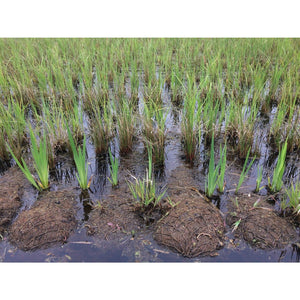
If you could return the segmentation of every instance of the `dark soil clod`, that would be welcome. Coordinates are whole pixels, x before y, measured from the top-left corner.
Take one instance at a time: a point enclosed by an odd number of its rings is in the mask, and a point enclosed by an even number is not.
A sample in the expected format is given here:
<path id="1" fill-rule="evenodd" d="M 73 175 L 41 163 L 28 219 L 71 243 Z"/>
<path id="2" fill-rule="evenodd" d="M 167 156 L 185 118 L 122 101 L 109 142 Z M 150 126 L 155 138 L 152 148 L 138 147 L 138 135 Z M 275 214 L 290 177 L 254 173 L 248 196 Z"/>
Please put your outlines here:
<path id="1" fill-rule="evenodd" d="M 27 181 L 21 171 L 15 167 L 9 169 L 0 179 L 0 233 L 3 233 L 6 228 L 10 223 L 17 213 L 22 204 L 20 199 L 22 195 L 24 186 L 28 185 Z"/>
<path id="2" fill-rule="evenodd" d="M 138 231 L 143 225 L 142 219 L 137 216 L 133 208 L 128 201 L 127 203 L 124 199 L 120 199 L 120 205 L 112 207 L 108 207 L 96 208 L 91 211 L 89 218 L 86 224 L 87 232 L 88 235 L 95 235 L 99 238 L 105 240 L 112 240 L 117 239 L 133 231 Z"/>
<path id="3" fill-rule="evenodd" d="M 20 249 L 25 251 L 48 248 L 54 244 L 66 242 L 71 232 L 73 231 L 77 224 L 76 217 L 77 210 L 74 192 L 67 190 L 62 190 L 60 191 L 52 191 L 44 192 L 31 208 L 29 210 L 21 212 L 15 222 L 12 224 L 9 237 L 10 242 L 15 245 Z"/>
<path id="4" fill-rule="evenodd" d="M 180 199 L 174 202 L 180 203 L 175 208 L 171 210 L 169 214 L 158 222 L 154 238 L 161 244 L 174 249 L 186 257 L 195 257 L 201 255 L 214 255 L 216 250 L 220 249 L 223 245 L 224 223 L 220 213 L 216 207 L 210 203 L 205 202 L 202 198 L 184 199 L 181 194 Z"/>
<path id="5" fill-rule="evenodd" d="M 270 204 L 266 201 L 260 201 L 258 205 L 254 207 L 254 204 L 258 196 L 255 196 L 250 198 L 246 197 L 240 197 L 232 202 L 234 203 L 230 207 L 231 212 L 229 212 L 226 218 L 226 223 L 233 228 L 235 223 L 240 220 L 235 232 L 236 237 L 242 238 L 252 246 L 262 249 L 269 249 L 282 248 L 294 241 L 297 237 L 296 231 L 292 224 L 288 220 L 278 216 L 274 211 Z"/>

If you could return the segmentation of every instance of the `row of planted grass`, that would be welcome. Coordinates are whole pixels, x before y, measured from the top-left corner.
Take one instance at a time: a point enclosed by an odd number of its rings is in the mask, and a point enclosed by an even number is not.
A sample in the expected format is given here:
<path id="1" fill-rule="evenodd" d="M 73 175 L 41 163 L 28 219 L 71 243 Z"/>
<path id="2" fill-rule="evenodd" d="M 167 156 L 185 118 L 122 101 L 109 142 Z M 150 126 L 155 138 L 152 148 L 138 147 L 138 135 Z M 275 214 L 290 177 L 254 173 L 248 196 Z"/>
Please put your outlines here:
<path id="1" fill-rule="evenodd" d="M 249 88 L 254 85 L 256 90 L 261 90 L 268 79 L 270 92 L 266 100 L 267 103 L 278 98 L 278 87 L 283 82 L 289 81 L 291 86 L 298 82 L 295 76 L 297 72 L 297 40 L 279 39 L 254 39 L 250 40 L 232 39 L 199 40 L 194 39 L 47 39 L 1 39 L 1 88 L 4 95 L 10 95 L 11 91 L 16 98 L 33 99 L 42 94 L 50 96 L 54 94 L 65 98 L 71 98 L 74 93 L 74 87 L 80 83 L 87 98 L 97 95 L 107 96 L 109 87 L 108 82 L 118 82 L 118 93 L 124 94 L 124 87 L 120 78 L 130 77 L 132 97 L 137 98 L 138 82 L 137 72 L 142 71 L 145 84 L 144 95 L 159 94 L 159 90 L 155 92 L 155 88 L 161 82 L 162 77 L 157 78 L 157 65 L 164 73 L 164 80 L 170 84 L 175 99 L 180 94 L 178 80 L 183 78 L 188 69 L 195 73 L 195 78 L 198 82 L 205 74 L 210 78 L 210 82 L 216 85 L 221 77 L 224 82 L 225 94 L 239 95 L 243 88 Z"/>
<path id="2" fill-rule="evenodd" d="M 241 158 L 245 158 L 248 147 L 252 148 L 253 153 L 258 151 L 257 139 L 254 139 L 254 133 L 260 121 L 259 117 L 261 113 L 258 108 L 259 103 L 245 95 L 243 103 L 237 103 L 233 100 L 229 101 L 224 98 L 218 99 L 212 99 L 210 89 L 204 99 L 199 96 L 202 89 L 196 88 L 195 84 L 186 90 L 184 105 L 182 111 L 182 135 L 187 159 L 192 162 L 202 133 L 209 139 L 214 134 L 224 134 L 224 138 L 228 139 L 235 151 Z M 142 118 L 144 136 L 153 146 L 158 162 L 163 163 L 163 156 L 165 122 L 167 109 L 161 103 L 157 104 L 151 99 L 144 103 L 143 112 L 141 116 L 129 100 L 123 96 L 121 99 L 113 99 L 113 101 L 104 101 L 100 104 L 93 104 L 88 114 L 90 118 L 91 135 L 95 145 L 97 154 L 107 152 L 109 140 L 117 129 L 120 145 L 120 152 L 125 153 L 131 150 L 133 137 L 136 133 L 135 123 L 137 119 Z M 79 140 L 82 135 L 82 111 L 77 100 L 73 98 L 67 106 L 64 101 L 53 98 L 49 101 L 42 101 L 42 106 L 38 108 L 31 104 L 31 108 L 35 114 L 34 118 L 37 120 L 41 119 L 47 127 L 54 148 L 64 147 L 67 142 L 65 129 L 61 125 L 64 114 L 70 122 L 73 129 Z M 270 141 L 275 141 L 274 145 L 279 149 L 286 139 L 288 142 L 288 151 L 299 150 L 299 107 L 294 100 L 292 107 L 282 101 L 277 107 L 270 128 L 269 135 Z M 22 146 L 24 142 L 25 114 L 25 106 L 10 99 L 8 105 L 0 104 L 2 138 L 1 145 L 1 159 L 8 159 L 5 144 L 5 139 L 15 146 L 15 156 L 20 157 Z M 117 121 L 117 125 L 112 124 L 114 116 Z M 224 106 L 227 100 L 229 105 Z"/>
<path id="3" fill-rule="evenodd" d="M 203 137 L 209 142 L 213 136 L 222 136 L 240 158 L 247 158 L 248 150 L 253 154 L 259 152 L 258 139 L 254 137 L 261 116 L 268 116 L 269 138 L 279 150 L 286 140 L 288 151 L 299 150 L 300 141 L 299 134 L 299 74 L 298 41 L 287 39 L 255 39 L 251 40 L 219 39 L 211 40 L 181 39 L 20 39 L 18 40 L 1 40 L 1 83 L 1 119 L 0 130 L 3 134 L 0 143 L 0 154 L 2 159 L 9 159 L 7 141 L 15 155 L 19 160 L 27 143 L 26 127 L 33 122 L 38 133 L 43 129 L 47 134 L 48 159 L 50 167 L 55 166 L 55 156 L 57 152 L 71 149 L 67 128 L 71 128 L 76 143 L 84 140 L 83 111 L 89 118 L 89 134 L 94 145 L 96 154 L 106 154 L 113 136 L 118 136 L 120 153 L 125 154 L 132 150 L 132 144 L 135 136 L 142 132 L 145 145 L 151 145 L 155 166 L 162 166 L 164 162 L 165 126 L 166 116 L 170 107 L 164 104 L 162 98 L 163 87 L 169 89 L 172 104 L 181 112 L 181 126 L 182 138 L 187 160 L 193 162 Z M 31 118 L 26 117 L 31 112 Z"/>

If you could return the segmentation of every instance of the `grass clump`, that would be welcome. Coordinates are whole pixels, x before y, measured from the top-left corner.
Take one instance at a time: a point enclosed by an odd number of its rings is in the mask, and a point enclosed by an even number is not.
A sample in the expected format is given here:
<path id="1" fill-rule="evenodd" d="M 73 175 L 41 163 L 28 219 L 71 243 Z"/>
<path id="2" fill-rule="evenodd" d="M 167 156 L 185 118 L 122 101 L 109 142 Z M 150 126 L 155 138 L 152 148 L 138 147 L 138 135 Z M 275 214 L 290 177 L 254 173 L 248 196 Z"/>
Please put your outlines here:
<path id="1" fill-rule="evenodd" d="M 284 209 L 289 208 L 287 207 L 292 208 L 293 213 L 299 215 L 300 211 L 300 181 L 298 181 L 298 182 L 293 185 L 294 184 L 289 185 L 291 186 L 285 190 L 287 196 L 289 200 L 285 199 L 281 204 L 281 208 Z"/>
<path id="2" fill-rule="evenodd" d="M 218 190 L 221 193 L 223 193 L 225 188 L 225 178 L 226 162 L 226 158 L 227 146 L 226 143 L 223 149 L 222 148 L 220 144 L 220 159 L 219 163 L 220 167 L 220 173 L 217 180 Z"/>
<path id="3" fill-rule="evenodd" d="M 166 114 L 164 114 L 163 108 L 158 105 L 153 101 L 149 101 L 149 103 L 145 103 L 144 106 L 143 130 L 144 137 L 147 145 L 151 145 L 152 150 L 153 154 L 153 161 L 156 167 L 163 166 L 164 164 L 164 156 L 165 134 L 165 130 Z"/>
<path id="4" fill-rule="evenodd" d="M 120 152 L 121 154 L 125 154 L 131 151 L 132 149 L 133 140 L 135 129 L 135 117 L 133 111 L 133 109 L 126 99 L 121 99 L 121 104 L 120 102 L 117 106 L 117 116 L 116 114 L 117 122 L 117 128 L 119 136 L 119 142 Z"/>
<path id="5" fill-rule="evenodd" d="M 0 102 L 0 125 L 2 136 L 1 134 L 0 140 L 1 158 L 5 160 L 9 160 L 9 156 L 5 146 L 6 142 L 10 145 L 11 149 L 18 160 L 20 160 L 22 155 L 22 147 L 26 143 L 26 139 L 25 128 L 26 130 L 25 112 L 26 106 L 21 102 L 19 103 L 10 98 L 8 101 L 7 106 Z"/>
<path id="6" fill-rule="evenodd" d="M 110 149 L 109 148 L 109 152 L 110 162 L 111 166 L 109 166 L 110 174 L 111 174 L 111 178 L 108 178 L 108 179 L 111 183 L 113 187 L 117 186 L 118 182 L 118 178 L 119 160 L 115 157 L 113 157 Z"/>
<path id="7" fill-rule="evenodd" d="M 197 93 L 195 85 L 194 86 L 192 82 L 189 78 L 189 85 L 186 91 L 186 98 L 184 102 L 182 122 L 181 123 L 181 128 L 184 146 L 184 149 L 186 154 L 186 158 L 188 162 L 192 163 L 194 159 L 197 145 L 198 130 L 197 129 L 198 125 L 199 113 L 197 110 Z"/>
<path id="8" fill-rule="evenodd" d="M 6 144 L 12 156 L 30 183 L 37 189 L 41 191 L 49 187 L 49 180 L 48 182 L 49 174 L 48 154 L 47 147 L 46 136 L 44 135 L 38 147 L 37 141 L 32 129 L 30 128 L 31 147 L 31 151 L 34 162 L 34 167 L 37 174 L 38 178 L 31 174 L 29 168 L 25 162 L 23 158 L 21 158 L 21 163 L 17 158 L 8 144 Z"/>
<path id="9" fill-rule="evenodd" d="M 268 176 L 268 185 L 270 189 L 271 192 L 277 192 L 281 190 L 283 183 L 282 179 L 285 168 L 285 161 L 287 149 L 287 141 L 286 141 L 283 146 L 281 150 L 279 152 L 277 163 L 275 168 L 273 172 L 273 177 L 272 182 L 271 184 L 270 179 Z"/>
<path id="10" fill-rule="evenodd" d="M 93 106 L 91 115 L 89 121 L 91 135 L 95 149 L 96 154 L 99 155 L 103 154 L 107 152 L 109 146 L 109 142 L 112 136 L 112 115 L 110 109 L 105 102 L 102 107 L 97 106 Z"/>
<path id="11" fill-rule="evenodd" d="M 32 129 L 30 128 L 31 150 L 32 155 L 34 160 L 34 166 L 36 171 L 38 175 L 39 180 L 37 180 L 37 182 L 42 189 L 47 189 L 49 186 L 48 178 L 49 176 L 49 168 L 48 153 L 48 149 L 46 140 L 46 136 L 44 135 L 41 141 L 39 146 L 37 145 L 37 141 L 34 134 Z"/>
<path id="12" fill-rule="evenodd" d="M 247 153 L 245 161 L 243 166 L 242 173 L 240 175 L 239 181 L 235 191 L 236 195 L 241 186 L 244 181 L 244 180 L 252 165 L 256 157 L 256 155 L 249 164 L 246 170 L 246 167 L 248 162 L 249 156 L 251 149 L 250 147 Z"/>
<path id="13" fill-rule="evenodd" d="M 91 177 L 88 183 L 88 166 L 86 162 L 86 135 L 84 135 L 83 144 L 82 148 L 80 147 L 76 147 L 75 143 L 70 130 L 68 126 L 67 128 L 70 145 L 72 150 L 73 156 L 78 174 L 75 174 L 81 189 L 85 190 L 89 188 L 91 183 Z"/>
<path id="14" fill-rule="evenodd" d="M 263 167 L 258 165 L 257 168 L 257 172 L 256 187 L 255 192 L 257 193 L 264 187 L 260 187 L 262 179 L 262 177 Z"/>
<path id="15" fill-rule="evenodd" d="M 152 169 L 152 151 L 148 148 L 148 169 L 146 169 L 146 173 L 144 178 L 140 179 L 135 177 L 131 175 L 134 180 L 133 182 L 127 181 L 128 186 L 134 198 L 138 203 L 139 209 L 143 212 L 149 212 L 153 210 L 159 203 L 166 193 L 166 189 L 164 189 L 158 193 L 154 176 Z"/>
<path id="16" fill-rule="evenodd" d="M 224 180 L 226 167 L 226 154 L 227 148 L 226 144 L 222 150 L 221 144 L 220 147 L 220 158 L 218 163 L 215 167 L 214 150 L 214 135 L 212 135 L 211 147 L 210 154 L 209 167 L 207 176 L 205 184 L 205 192 L 208 197 L 212 197 L 213 193 L 218 185 L 218 190 L 221 194 L 222 193 L 224 192 L 225 184 Z"/>

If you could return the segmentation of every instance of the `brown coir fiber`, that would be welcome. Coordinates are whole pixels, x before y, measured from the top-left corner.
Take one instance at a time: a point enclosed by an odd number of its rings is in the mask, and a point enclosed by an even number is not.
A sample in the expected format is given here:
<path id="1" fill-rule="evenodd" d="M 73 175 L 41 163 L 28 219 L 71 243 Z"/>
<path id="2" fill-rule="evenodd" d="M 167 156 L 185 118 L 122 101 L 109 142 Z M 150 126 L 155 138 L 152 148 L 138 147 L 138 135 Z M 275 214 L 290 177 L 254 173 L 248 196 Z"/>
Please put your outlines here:
<path id="1" fill-rule="evenodd" d="M 53 191 L 43 192 L 31 209 L 21 212 L 16 220 L 11 226 L 9 238 L 10 242 L 15 245 L 20 249 L 25 251 L 29 250 L 44 249 L 58 243 L 62 243 L 66 241 L 71 233 L 77 225 L 76 216 L 76 204 L 74 191 L 66 190 L 62 190 L 60 191 Z"/>
<path id="2" fill-rule="evenodd" d="M 282 248 L 297 238 L 296 230 L 290 221 L 277 215 L 274 211 L 273 207 L 267 201 L 263 200 L 258 196 L 250 196 L 252 197 L 242 196 L 238 197 L 229 205 L 230 211 L 227 216 L 226 219 L 227 224 L 233 228 L 237 221 L 240 222 L 236 228 L 235 235 L 238 238 L 242 238 L 252 246 L 261 249 L 267 249 Z M 257 200 L 259 204 L 254 204 Z"/>
<path id="3" fill-rule="evenodd" d="M 181 194 L 180 199 L 171 199 L 176 203 L 180 202 L 176 207 L 172 209 L 168 215 L 160 220 L 157 225 L 156 231 L 154 235 L 155 240 L 161 244 L 176 250 L 184 256 L 189 257 L 195 257 L 201 255 L 214 255 L 216 251 L 223 246 L 223 237 L 225 228 L 223 219 L 218 210 L 213 204 L 205 202 L 202 198 L 195 198 L 185 199 Z"/>
<path id="4" fill-rule="evenodd" d="M 8 170 L 0 179 L 0 233 L 2 233 L 16 215 L 18 211 L 21 206 L 21 198 L 25 187 L 28 187 L 28 183 L 26 179 L 22 173 L 18 168 L 14 167 Z"/>

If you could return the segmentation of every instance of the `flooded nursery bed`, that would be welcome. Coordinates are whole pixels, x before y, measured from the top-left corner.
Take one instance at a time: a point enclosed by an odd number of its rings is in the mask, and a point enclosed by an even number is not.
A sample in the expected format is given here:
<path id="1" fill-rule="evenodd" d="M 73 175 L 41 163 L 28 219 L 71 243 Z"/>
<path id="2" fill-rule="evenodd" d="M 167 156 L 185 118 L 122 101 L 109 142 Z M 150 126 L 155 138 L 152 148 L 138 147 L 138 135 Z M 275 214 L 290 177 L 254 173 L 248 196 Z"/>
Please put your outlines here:
<path id="1" fill-rule="evenodd" d="M 28 51 L 26 61 L 8 63 L 2 72 L 12 80 L 0 82 L 1 107 L 0 182 L 0 262 L 298 262 L 300 257 L 299 216 L 300 209 L 299 158 L 300 143 L 299 40 L 269 40 L 217 39 L 213 40 L 189 39 L 52 39 L 1 40 L 10 46 L 8 51 L 16 60 L 19 55 L 16 44 L 21 43 Z M 283 46 L 294 51 L 279 61 Z M 21 89 L 13 85 L 15 81 L 19 82 Z M 9 60 L 4 53 L 1 61 Z M 26 75 L 21 76 L 27 65 Z"/>

